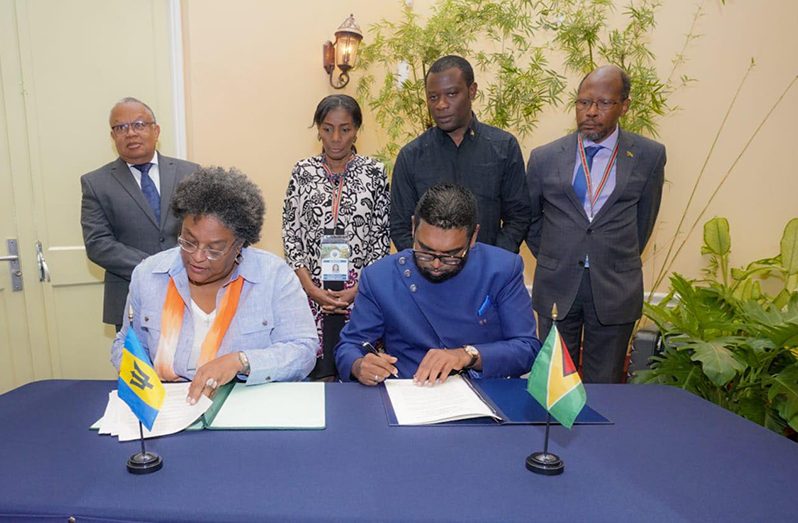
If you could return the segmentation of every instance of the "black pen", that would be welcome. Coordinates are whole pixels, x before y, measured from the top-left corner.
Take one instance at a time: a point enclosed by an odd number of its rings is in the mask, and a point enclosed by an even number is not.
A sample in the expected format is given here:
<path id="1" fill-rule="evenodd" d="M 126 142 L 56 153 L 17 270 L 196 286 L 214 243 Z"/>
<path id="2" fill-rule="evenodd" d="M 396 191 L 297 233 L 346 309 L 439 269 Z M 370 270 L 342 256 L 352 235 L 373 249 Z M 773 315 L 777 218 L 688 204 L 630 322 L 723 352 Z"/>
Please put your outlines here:
<path id="1" fill-rule="evenodd" d="M 361 343 L 361 347 L 366 350 L 367 353 L 371 353 L 377 356 L 380 356 L 380 352 L 369 342 L 365 341 Z M 398 369 L 396 373 L 391 374 L 396 378 L 398 378 Z"/>
<path id="2" fill-rule="evenodd" d="M 371 353 L 375 355 L 379 356 L 379 352 L 378 351 L 370 342 L 366 341 L 362 342 L 361 347 L 366 350 L 367 353 Z"/>

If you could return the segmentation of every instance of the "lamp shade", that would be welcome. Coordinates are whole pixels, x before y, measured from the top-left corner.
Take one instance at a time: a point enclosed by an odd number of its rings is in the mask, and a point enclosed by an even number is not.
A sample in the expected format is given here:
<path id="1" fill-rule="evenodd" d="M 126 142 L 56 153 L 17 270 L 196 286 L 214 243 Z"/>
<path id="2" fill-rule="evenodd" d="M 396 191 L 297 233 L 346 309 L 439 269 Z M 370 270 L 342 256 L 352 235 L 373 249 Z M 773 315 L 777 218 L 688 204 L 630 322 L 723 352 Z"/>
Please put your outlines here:
<path id="1" fill-rule="evenodd" d="M 341 24 L 341 25 L 335 33 L 336 39 L 334 46 L 335 50 L 335 62 L 337 66 L 342 72 L 346 72 L 351 69 L 356 65 L 357 54 L 359 45 L 363 37 L 361 30 L 357 25 L 352 14 Z"/>

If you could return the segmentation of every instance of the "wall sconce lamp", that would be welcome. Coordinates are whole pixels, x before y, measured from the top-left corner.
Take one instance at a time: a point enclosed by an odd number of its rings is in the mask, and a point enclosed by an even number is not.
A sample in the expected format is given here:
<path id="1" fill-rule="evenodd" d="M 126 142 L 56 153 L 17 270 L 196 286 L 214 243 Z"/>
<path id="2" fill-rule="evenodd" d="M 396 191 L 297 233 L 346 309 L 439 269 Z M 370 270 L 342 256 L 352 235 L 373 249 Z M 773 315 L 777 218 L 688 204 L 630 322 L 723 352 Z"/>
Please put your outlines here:
<path id="1" fill-rule="evenodd" d="M 335 32 L 335 43 L 328 41 L 323 44 L 323 66 L 329 77 L 330 85 L 337 90 L 346 86 L 349 81 L 348 71 L 355 67 L 356 63 L 358 47 L 363 38 L 362 33 L 351 13 Z M 337 81 L 333 81 L 333 73 L 336 67 L 340 70 Z"/>

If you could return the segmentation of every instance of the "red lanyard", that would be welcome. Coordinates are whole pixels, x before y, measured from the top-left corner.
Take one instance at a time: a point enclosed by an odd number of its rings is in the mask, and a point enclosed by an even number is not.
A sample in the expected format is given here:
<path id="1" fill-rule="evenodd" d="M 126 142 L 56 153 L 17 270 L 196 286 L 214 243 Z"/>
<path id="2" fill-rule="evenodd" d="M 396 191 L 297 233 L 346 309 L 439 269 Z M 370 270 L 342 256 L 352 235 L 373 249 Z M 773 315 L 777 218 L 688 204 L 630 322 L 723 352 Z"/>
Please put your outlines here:
<path id="1" fill-rule="evenodd" d="M 593 215 L 593 209 L 607 182 L 610 173 L 616 160 L 620 144 L 616 141 L 611 157 L 606 167 L 600 182 L 596 188 L 595 193 L 592 188 L 592 179 L 585 154 L 582 136 L 578 135 L 578 149 L 583 169 L 585 173 L 588 198 L 590 204 L 591 216 Z"/>
<path id="2" fill-rule="evenodd" d="M 339 175 L 339 182 L 337 188 L 333 189 L 332 211 L 333 225 L 333 233 L 335 233 L 337 227 L 339 211 L 345 179 L 345 174 L 348 170 L 350 162 L 347 162 L 344 172 Z M 336 175 L 331 171 L 325 162 L 321 163 L 326 172 L 330 181 L 332 181 Z"/>

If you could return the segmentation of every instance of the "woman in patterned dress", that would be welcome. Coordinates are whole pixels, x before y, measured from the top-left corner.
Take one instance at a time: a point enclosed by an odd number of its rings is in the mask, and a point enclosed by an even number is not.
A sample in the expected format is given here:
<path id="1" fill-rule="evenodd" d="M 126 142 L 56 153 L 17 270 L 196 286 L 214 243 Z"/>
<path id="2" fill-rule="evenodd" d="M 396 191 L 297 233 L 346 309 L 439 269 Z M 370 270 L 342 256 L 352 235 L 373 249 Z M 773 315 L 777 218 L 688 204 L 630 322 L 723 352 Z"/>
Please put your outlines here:
<path id="1" fill-rule="evenodd" d="M 317 353 L 318 359 L 310 378 L 330 380 L 337 378 L 333 351 L 356 294 L 359 275 L 363 268 L 389 253 L 389 230 L 390 198 L 387 177 L 383 164 L 371 158 L 358 155 L 354 146 L 362 120 L 361 108 L 352 97 L 345 95 L 329 95 L 318 104 L 313 119 L 322 147 L 321 154 L 301 160 L 294 166 L 286 193 L 283 214 L 283 242 L 286 261 L 295 271 L 308 297 L 316 322 L 321 342 Z M 345 281 L 322 281 L 322 242 L 341 241 L 342 237 L 349 249 L 348 268 Z"/>

